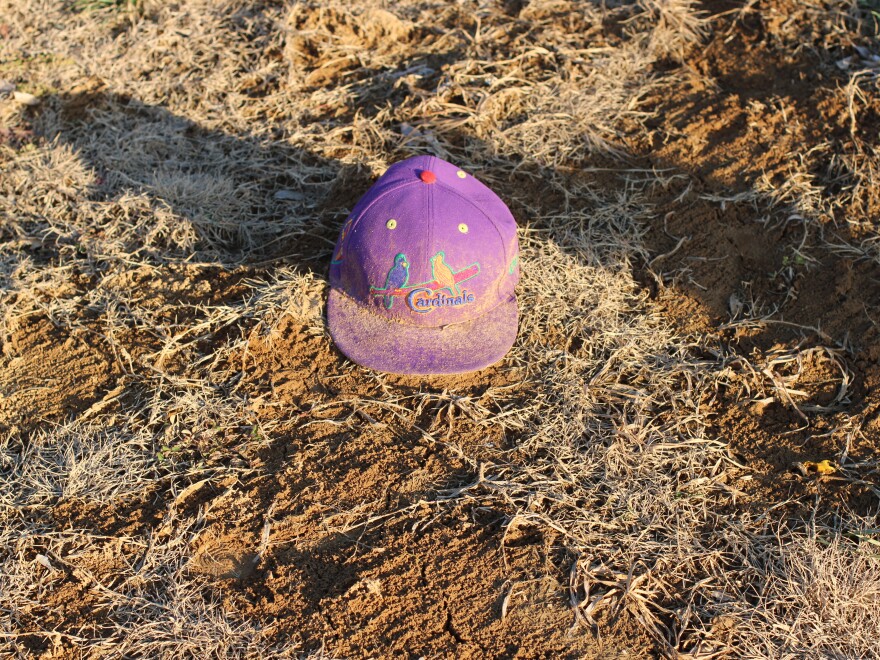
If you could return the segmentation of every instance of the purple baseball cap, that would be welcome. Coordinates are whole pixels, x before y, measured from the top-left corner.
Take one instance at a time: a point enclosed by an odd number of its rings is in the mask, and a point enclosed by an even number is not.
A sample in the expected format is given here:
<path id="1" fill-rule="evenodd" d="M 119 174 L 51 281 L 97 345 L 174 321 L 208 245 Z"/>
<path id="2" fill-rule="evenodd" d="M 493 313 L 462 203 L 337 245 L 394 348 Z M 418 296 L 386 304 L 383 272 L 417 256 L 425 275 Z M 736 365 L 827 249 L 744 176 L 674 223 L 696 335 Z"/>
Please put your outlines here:
<path id="1" fill-rule="evenodd" d="M 327 311 L 330 332 L 338 348 L 356 363 L 383 372 L 420 375 L 461 373 L 482 369 L 500 360 L 511 347 L 517 334 L 518 312 L 514 288 L 519 279 L 518 244 L 515 219 L 498 196 L 472 176 L 438 157 L 420 155 L 392 165 L 361 198 L 343 226 L 330 265 L 330 292 Z"/>

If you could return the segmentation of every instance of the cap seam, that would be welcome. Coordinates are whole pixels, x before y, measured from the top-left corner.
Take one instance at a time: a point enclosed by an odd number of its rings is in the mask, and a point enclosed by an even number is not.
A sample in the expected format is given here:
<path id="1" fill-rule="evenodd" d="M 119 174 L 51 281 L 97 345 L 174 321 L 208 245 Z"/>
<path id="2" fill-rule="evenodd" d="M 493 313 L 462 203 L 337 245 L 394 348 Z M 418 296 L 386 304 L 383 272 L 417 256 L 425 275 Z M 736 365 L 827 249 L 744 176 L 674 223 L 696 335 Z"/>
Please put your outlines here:
<path id="1" fill-rule="evenodd" d="M 404 187 L 413 185 L 415 183 L 411 181 L 405 181 L 396 186 L 383 191 L 372 200 L 354 220 L 349 231 L 350 234 L 357 226 L 361 220 L 367 213 L 370 209 L 387 195 Z"/>
<path id="2" fill-rule="evenodd" d="M 502 233 L 497 226 L 491 215 L 485 211 L 482 207 L 456 189 L 442 183 L 441 184 L 445 190 L 454 194 L 471 205 L 487 218 L 501 241 L 505 257 L 505 264 L 509 263 L 511 255 L 508 255 L 507 246 Z M 516 234 L 514 229 L 514 231 L 514 237 Z"/>
<path id="3" fill-rule="evenodd" d="M 433 250 L 434 240 L 434 202 L 433 185 L 428 185 L 427 194 L 427 207 L 426 211 L 428 227 L 428 239 L 424 247 L 425 251 L 423 257 L 423 263 L 428 263 L 432 255 L 430 254 Z M 436 156 L 430 156 L 427 167 L 434 168 L 436 161 Z"/>

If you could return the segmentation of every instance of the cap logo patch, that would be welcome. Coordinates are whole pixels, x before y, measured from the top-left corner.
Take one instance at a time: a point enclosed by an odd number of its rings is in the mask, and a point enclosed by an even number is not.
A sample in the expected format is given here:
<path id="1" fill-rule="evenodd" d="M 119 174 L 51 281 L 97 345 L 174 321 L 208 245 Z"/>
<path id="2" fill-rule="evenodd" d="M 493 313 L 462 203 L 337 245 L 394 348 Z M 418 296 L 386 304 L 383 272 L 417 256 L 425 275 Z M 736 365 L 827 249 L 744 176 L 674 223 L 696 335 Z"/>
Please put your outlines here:
<path id="1" fill-rule="evenodd" d="M 461 295 L 453 297 L 438 293 L 432 297 L 433 290 L 425 287 L 419 287 L 411 290 L 406 299 L 407 305 L 413 310 L 420 313 L 427 313 L 438 307 L 459 306 L 475 302 L 475 295 L 465 290 L 461 290 Z"/>
<path id="2" fill-rule="evenodd" d="M 386 309 L 391 309 L 395 298 L 403 297 L 412 310 L 421 313 L 427 313 L 438 307 L 458 306 L 472 303 L 476 300 L 475 295 L 461 289 L 460 284 L 478 275 L 480 271 L 480 263 L 474 263 L 461 270 L 455 271 L 445 262 L 445 253 L 440 251 L 430 258 L 433 280 L 408 287 L 409 261 L 404 253 L 397 253 L 394 264 L 388 272 L 384 288 L 370 287 L 371 295 L 383 297 Z M 448 297 L 439 293 L 444 290 L 448 292 Z"/>

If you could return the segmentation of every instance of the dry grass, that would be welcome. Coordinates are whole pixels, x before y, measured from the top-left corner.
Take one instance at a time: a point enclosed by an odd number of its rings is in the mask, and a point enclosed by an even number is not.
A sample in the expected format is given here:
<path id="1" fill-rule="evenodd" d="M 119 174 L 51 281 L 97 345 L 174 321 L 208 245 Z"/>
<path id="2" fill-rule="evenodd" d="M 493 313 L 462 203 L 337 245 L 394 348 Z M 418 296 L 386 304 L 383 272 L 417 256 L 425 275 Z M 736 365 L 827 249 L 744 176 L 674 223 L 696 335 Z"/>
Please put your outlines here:
<path id="1" fill-rule="evenodd" d="M 4 599 L 15 607 L 3 616 L 0 635 L 6 650 L 14 656 L 28 657 L 30 646 L 18 642 L 23 637 L 42 636 L 60 650 L 63 646 L 79 648 L 86 658 L 131 656 L 245 658 L 268 657 L 303 658 L 307 655 L 294 643 L 281 647 L 265 643 L 266 630 L 256 621 L 231 615 L 218 600 L 205 596 L 208 580 L 188 570 L 192 543 L 199 531 L 201 520 L 180 521 L 169 520 L 150 538 L 97 536 L 77 530 L 5 529 L 1 538 L 4 549 L 4 569 L 0 577 Z M 87 607 L 98 606 L 103 610 L 101 634 L 96 635 L 93 625 L 84 617 L 81 624 L 57 629 L 52 624 L 40 633 L 18 626 L 19 609 L 26 609 L 28 617 L 38 616 L 48 623 L 54 619 L 52 610 L 41 603 L 45 595 L 53 592 L 69 573 L 96 599 Z M 105 583 L 99 575 L 113 574 L 113 582 Z M 71 606 L 76 607 L 76 593 L 70 593 Z"/>
<path id="2" fill-rule="evenodd" d="M 120 390 L 69 422 L 9 431 L 0 446 L 0 643 L 11 656 L 26 657 L 22 630 L 80 650 L 84 657 L 301 657 L 301 647 L 271 648 L 260 622 L 229 614 L 188 568 L 204 518 L 179 519 L 174 503 L 153 535 L 104 537 L 51 527 L 46 508 L 74 499 L 94 506 L 130 501 L 142 492 L 184 493 L 187 484 L 238 473 L 244 466 L 188 462 L 192 438 L 225 452 L 230 442 L 215 425 L 253 430 L 235 446 L 269 441 L 275 427 L 257 417 L 234 356 L 246 355 L 252 333 L 270 336 L 286 314 L 302 320 L 312 334 L 329 340 L 322 317 L 326 285 L 321 273 L 351 192 L 392 161 L 413 153 L 436 152 L 502 187 L 521 216 L 522 272 L 520 338 L 505 364 L 524 376 L 521 391 L 492 388 L 480 402 L 448 392 L 406 396 L 376 374 L 385 398 L 346 402 L 366 415 L 387 409 L 408 429 L 428 406 L 505 430 L 515 448 L 477 459 L 448 432 L 441 440 L 473 466 L 477 479 L 436 499 L 478 502 L 506 513 L 506 536 L 537 529 L 567 556 L 572 617 L 588 632 L 602 615 L 627 611 L 647 629 L 668 657 L 870 657 L 879 654 L 877 520 L 819 519 L 810 529 L 736 511 L 741 465 L 708 429 L 707 409 L 728 366 L 670 328 L 634 277 L 633 264 L 650 260 L 642 238 L 652 210 L 646 192 L 658 180 L 627 162 L 621 136 L 646 118 L 639 100 L 676 80 L 649 72 L 658 59 L 679 58 L 708 34 L 708 23 L 690 0 L 601 4 L 536 0 L 513 18 L 491 3 L 397 3 L 391 15 L 374 3 L 358 11 L 341 2 L 254 8 L 240 1 L 143 4 L 72 13 L 62 3 L 3 0 L 0 15 L 14 36 L 2 42 L 0 76 L 41 97 L 41 113 L 0 99 L 6 122 L 32 122 L 43 139 L 19 150 L 0 144 L 0 332 L 8 337 L 21 319 L 43 314 L 60 330 L 101 337 L 121 375 Z M 815 221 L 832 204 L 853 205 L 875 181 L 871 160 L 845 153 L 839 162 L 853 185 L 831 202 L 816 187 L 808 166 L 797 165 L 785 188 L 759 185 L 752 194 Z M 171 267 L 218 270 L 275 261 L 293 261 L 261 273 L 235 302 L 181 302 L 155 283 Z M 57 628 L 49 622 L 48 594 L 60 574 L 74 573 L 99 599 L 103 625 Z M 761 396 L 791 397 L 791 383 L 774 376 L 774 368 L 804 357 L 786 354 L 778 363 L 753 366 Z M 846 90 L 856 111 L 869 75 L 857 73 Z M 603 21 L 622 26 L 619 40 L 605 39 Z M 85 98 L 99 99 L 70 118 L 65 111 Z M 314 406 L 315 420 L 343 424 Z M 133 354 L 127 337 L 137 335 L 143 349 Z M 862 247 L 876 258 L 876 241 L 867 237 Z M 210 275 L 194 280 L 210 292 Z M 55 250 L 46 261 L 34 247 Z"/>
<path id="3" fill-rule="evenodd" d="M 765 536 L 756 536 L 748 549 L 749 568 L 753 575 L 749 594 L 740 591 L 738 601 L 727 604 L 730 610 L 719 616 L 716 626 L 729 626 L 727 643 L 736 648 L 747 649 L 746 657 L 770 658 L 871 658 L 880 653 L 876 615 L 880 602 L 876 520 L 846 520 L 847 539 L 822 528 L 794 534 L 784 529 Z"/>

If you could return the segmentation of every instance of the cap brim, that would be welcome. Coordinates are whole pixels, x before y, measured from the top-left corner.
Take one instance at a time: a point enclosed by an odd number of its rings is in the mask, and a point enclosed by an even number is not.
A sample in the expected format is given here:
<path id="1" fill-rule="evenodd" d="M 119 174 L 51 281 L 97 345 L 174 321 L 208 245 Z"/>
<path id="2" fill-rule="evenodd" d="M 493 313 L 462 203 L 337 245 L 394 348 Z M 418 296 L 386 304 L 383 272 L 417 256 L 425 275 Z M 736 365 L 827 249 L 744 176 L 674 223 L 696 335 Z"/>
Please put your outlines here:
<path id="1" fill-rule="evenodd" d="M 378 316 L 336 289 L 331 289 L 327 309 L 328 324 L 332 338 L 339 349 L 354 362 L 378 371 L 408 375 L 433 375 L 465 373 L 485 368 L 501 360 L 514 343 L 517 334 L 518 314 L 517 301 L 513 299 L 497 306 L 482 316 L 466 322 L 439 327 L 428 327 L 408 325 Z"/>

